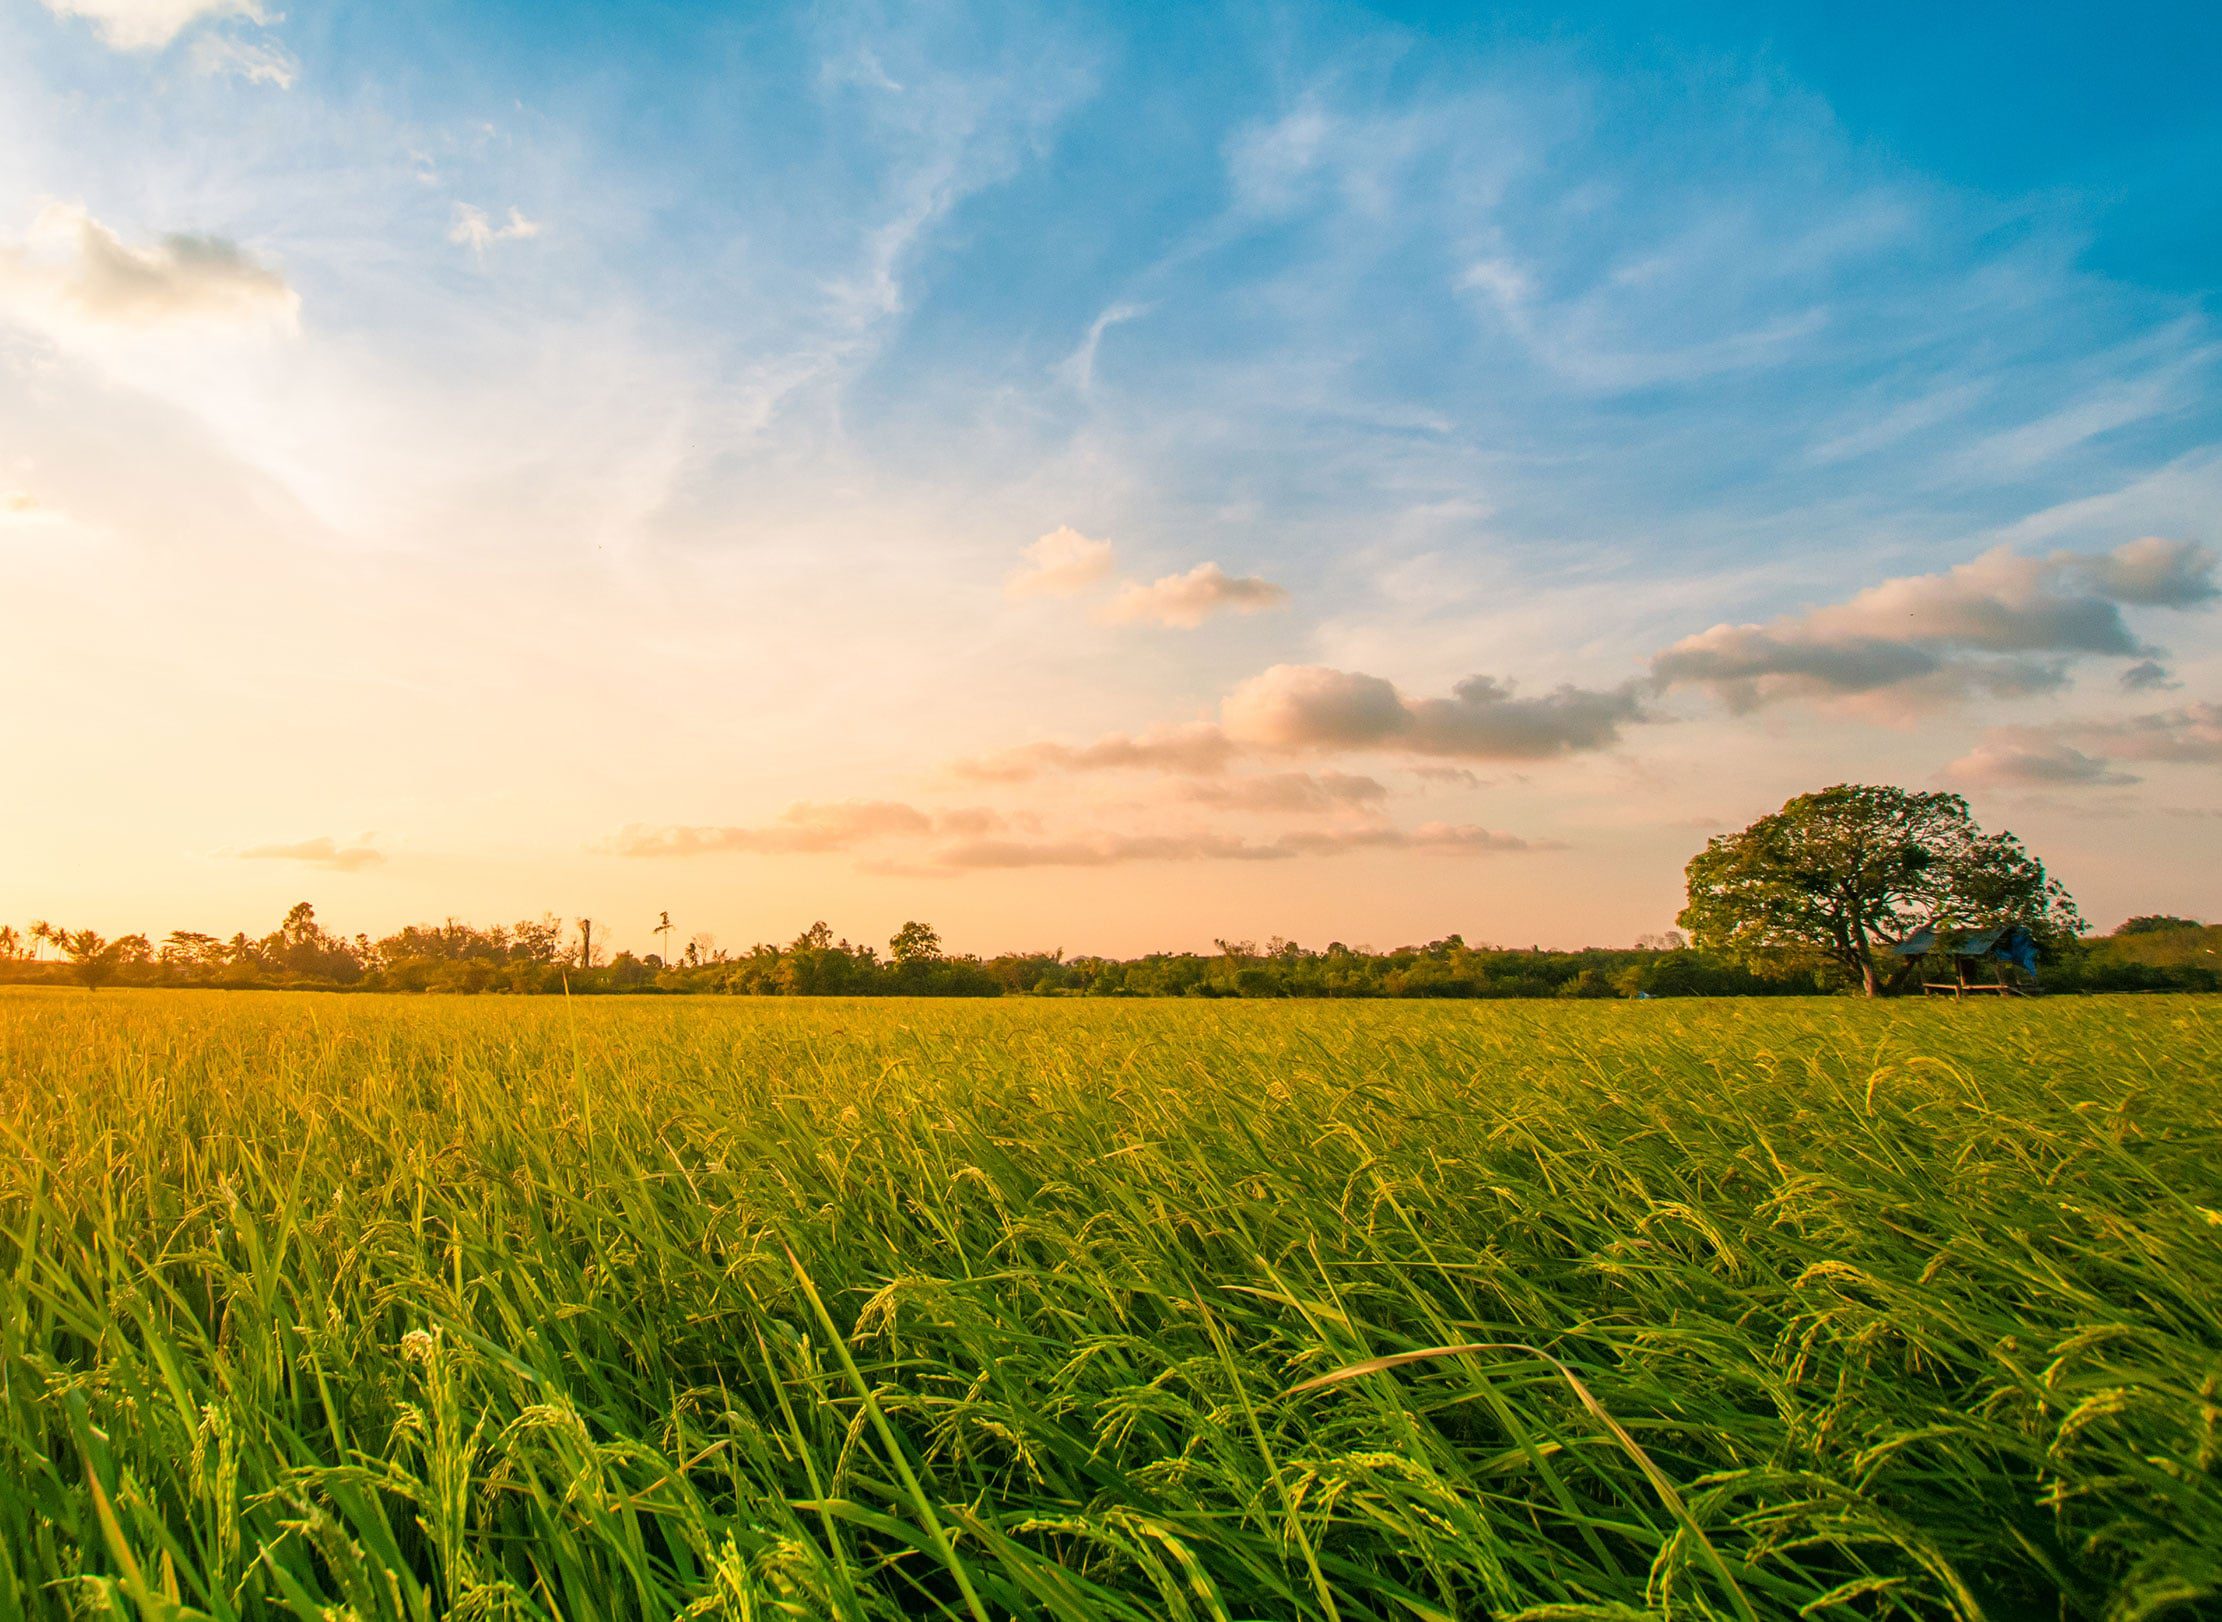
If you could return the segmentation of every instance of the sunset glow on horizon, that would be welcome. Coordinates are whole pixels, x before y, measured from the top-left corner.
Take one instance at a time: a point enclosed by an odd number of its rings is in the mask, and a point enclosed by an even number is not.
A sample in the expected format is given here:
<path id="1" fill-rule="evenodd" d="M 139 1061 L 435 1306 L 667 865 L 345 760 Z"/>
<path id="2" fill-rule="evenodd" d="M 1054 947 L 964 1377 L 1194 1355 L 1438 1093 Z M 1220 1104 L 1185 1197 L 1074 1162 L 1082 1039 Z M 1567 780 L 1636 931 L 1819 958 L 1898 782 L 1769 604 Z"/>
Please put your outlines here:
<path id="1" fill-rule="evenodd" d="M 2173 7 L 2106 24 L 2021 19 L 2013 38 L 1911 9 L 1857 23 L 1672 19 L 1641 7 L 1577 30 L 1512 9 L 1482 25 L 1417 9 L 663 8 L 170 0 L 0 0 L 0 628 L 13 670 L 1 726 L 0 912 L 110 930 L 266 930 L 298 899 L 348 935 L 420 920 L 595 916 L 614 946 L 652 951 L 658 913 L 734 948 L 825 921 L 861 941 L 928 918 L 954 948 L 1133 953 L 1247 939 L 1609 944 L 1672 926 L 1690 854 L 1799 792 L 1847 780 L 1955 790 L 2042 855 L 2102 930 L 2130 913 L 2222 914 L 2222 411 L 2216 402 L 2222 25 Z"/>

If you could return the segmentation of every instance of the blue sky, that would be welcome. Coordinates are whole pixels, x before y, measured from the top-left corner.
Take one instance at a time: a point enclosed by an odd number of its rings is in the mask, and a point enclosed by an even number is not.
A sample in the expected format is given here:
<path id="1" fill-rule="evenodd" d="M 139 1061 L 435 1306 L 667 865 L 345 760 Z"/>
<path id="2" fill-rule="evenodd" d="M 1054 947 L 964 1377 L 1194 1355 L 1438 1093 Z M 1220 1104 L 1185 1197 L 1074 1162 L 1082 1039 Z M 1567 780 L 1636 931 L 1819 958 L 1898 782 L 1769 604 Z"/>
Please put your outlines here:
<path id="1" fill-rule="evenodd" d="M 656 911 L 675 890 L 735 940 L 847 906 L 863 931 L 925 911 L 969 945 L 1005 944 L 1084 915 L 1109 949 L 1254 933 L 1612 939 L 1666 923 L 1688 849 L 1798 790 L 1851 776 L 1960 787 L 2040 848 L 2098 912 L 2222 907 L 2209 806 L 2222 747 L 2211 579 L 2222 465 L 2212 284 L 2222 257 L 2222 22 L 2207 8 L 1590 8 L 867 8 L 254 4 L 247 0 L 0 0 L 0 616 L 34 659 L 114 648 L 112 669 L 0 738 L 44 773 L 83 770 L 105 809 L 91 821 L 19 807 L 13 884 L 49 906 L 251 913 L 308 884 L 379 922 L 425 909 Z M 1223 743 L 1137 765 L 981 772 L 1029 748 L 1212 733 Z M 187 813 L 147 818 L 147 761 L 208 778 Z M 123 716 L 144 747 L 86 764 L 83 742 Z M 534 701 L 550 668 L 580 672 L 559 715 Z M 457 691 L 524 720 L 489 729 Z"/>

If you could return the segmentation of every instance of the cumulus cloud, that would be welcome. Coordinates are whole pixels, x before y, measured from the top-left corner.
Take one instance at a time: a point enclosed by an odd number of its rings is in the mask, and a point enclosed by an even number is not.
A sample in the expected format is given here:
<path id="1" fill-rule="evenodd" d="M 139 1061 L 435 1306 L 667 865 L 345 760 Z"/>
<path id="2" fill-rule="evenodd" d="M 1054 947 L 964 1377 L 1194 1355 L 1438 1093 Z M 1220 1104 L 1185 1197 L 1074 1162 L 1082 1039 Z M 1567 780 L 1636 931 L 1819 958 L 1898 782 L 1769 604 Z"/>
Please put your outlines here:
<path id="1" fill-rule="evenodd" d="M 1234 744 L 1218 727 L 1209 723 L 1192 723 L 1131 734 L 1112 734 L 1087 744 L 1036 743 L 956 763 L 954 774 L 974 781 L 1017 782 L 1044 776 L 1107 770 L 1140 770 L 1182 774 L 1209 774 L 1223 770 L 1237 752 Z"/>
<path id="2" fill-rule="evenodd" d="M 366 843 L 343 847 L 326 835 L 301 841 L 258 846 L 239 853 L 242 859 L 291 861 L 340 872 L 351 872 L 384 863 L 384 854 Z"/>
<path id="3" fill-rule="evenodd" d="M 128 330 L 172 326 L 265 324 L 291 331 L 298 323 L 299 298 L 280 272 L 262 264 L 235 243 L 213 235 L 171 234 L 150 245 L 134 247 L 79 206 L 52 204 L 42 210 L 24 242 L 0 245 L 0 307 L 49 330 L 66 325 Z"/>
<path id="4" fill-rule="evenodd" d="M 237 17 L 259 24 L 271 20 L 255 0 L 42 0 L 48 10 L 60 17 L 86 18 L 105 45 L 118 50 L 158 50 L 168 45 L 176 36 L 201 18 Z"/>
<path id="5" fill-rule="evenodd" d="M 1409 698 L 1384 678 L 1318 666 L 1277 665 L 1241 684 L 1222 704 L 1224 730 L 1235 742 L 1268 750 L 1324 752 L 1374 750 L 1471 760 L 1538 759 L 1605 748 L 1618 740 L 1622 726 L 1642 718 L 1641 701 L 1632 686 L 1600 691 L 1563 685 L 1545 694 L 1522 698 L 1510 684 L 1478 674 L 1455 685 L 1449 697 Z"/>
<path id="6" fill-rule="evenodd" d="M 1225 779 L 1206 778 L 1187 784 L 1182 797 L 1196 803 L 1228 808 L 1274 812 L 1311 813 L 1341 812 L 1376 807 L 1388 797 L 1387 787 L 1372 777 L 1338 772 L 1280 772 Z"/>
<path id="7" fill-rule="evenodd" d="M 1113 547 L 1109 541 L 1089 538 L 1066 525 L 1040 537 L 1022 552 L 1026 562 L 1006 578 L 1005 595 L 1013 601 L 1045 597 L 1068 598 L 1084 592 L 1107 577 L 1113 567 Z"/>
<path id="8" fill-rule="evenodd" d="M 1129 583 L 1102 609 L 1101 619 L 1112 624 L 1146 623 L 1181 628 L 1195 628 L 1220 611 L 1248 614 L 1281 606 L 1289 600 L 1286 590 L 1260 577 L 1231 577 L 1215 562 L 1207 561 L 1183 573 L 1166 575 L 1149 584 Z"/>
<path id="9" fill-rule="evenodd" d="M 2181 685 L 2166 666 L 2154 660 L 2146 660 L 2122 670 L 2119 684 L 2128 691 L 2156 691 L 2172 689 Z"/>
<path id="10" fill-rule="evenodd" d="M 470 248 L 474 255 L 482 258 L 489 248 L 502 242 L 531 239 L 542 233 L 542 224 L 528 218 L 515 206 L 509 207 L 505 220 L 500 223 L 493 222 L 482 208 L 460 202 L 455 205 L 453 222 L 448 234 L 450 242 Z"/>
<path id="11" fill-rule="evenodd" d="M 1888 692 L 1916 699 L 1936 699 L 1977 692 L 2014 696 L 2058 687 L 2075 659 L 2094 656 L 2149 660 L 2152 651 L 2133 634 L 2122 613 L 2124 605 L 2191 609 L 2215 598 L 2215 554 L 2204 546 L 2154 537 L 2131 541 L 2103 555 L 2062 552 L 2034 558 L 2001 547 L 1944 572 L 1889 580 L 1840 603 L 1759 625 L 1718 625 L 1673 645 L 1653 659 L 1653 677 L 1660 686 L 1693 685 L 1708 688 L 1733 709 L 1746 710 L 1787 699 L 1840 697 Z"/>

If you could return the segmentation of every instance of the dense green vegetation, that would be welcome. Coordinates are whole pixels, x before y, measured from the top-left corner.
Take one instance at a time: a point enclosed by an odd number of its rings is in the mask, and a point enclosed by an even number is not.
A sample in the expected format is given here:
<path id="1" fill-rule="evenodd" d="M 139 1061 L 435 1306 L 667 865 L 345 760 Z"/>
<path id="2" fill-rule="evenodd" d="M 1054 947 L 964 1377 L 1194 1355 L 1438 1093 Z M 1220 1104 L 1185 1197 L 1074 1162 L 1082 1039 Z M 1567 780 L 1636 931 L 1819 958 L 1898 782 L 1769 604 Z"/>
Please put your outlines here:
<path id="1" fill-rule="evenodd" d="M 591 994 L 676 992 L 752 995 L 1347 997 L 1480 998 L 1805 995 L 1844 983 L 1832 965 L 1791 950 L 1773 960 L 1692 948 L 1678 933 L 1646 938 L 1633 947 L 1555 951 L 1470 944 L 1458 936 L 1384 951 L 1335 943 L 1314 950 L 1286 941 L 1223 941 L 1212 953 L 1157 953 L 1129 960 L 1054 952 L 1013 952 L 989 958 L 946 955 L 930 927 L 908 924 L 886 951 L 840 938 L 821 922 L 783 946 L 764 942 L 737 954 L 700 935 L 670 957 L 604 953 L 592 930 L 568 930 L 552 917 L 487 930 L 455 922 L 407 928 L 379 940 L 329 934 L 304 902 L 268 935 L 218 937 L 180 930 L 157 945 L 139 934 L 110 941 L 83 931 L 46 931 L 34 939 L 0 925 L 0 983 L 323 989 L 451 993 Z M 2042 986 L 2049 991 L 2222 990 L 2222 930 L 2179 919 L 2135 919 L 2110 937 L 2049 942 Z M 1951 974 L 1948 965 L 1888 963 L 1899 982 Z M 54 956 L 33 955 L 52 940 Z"/>
<path id="2" fill-rule="evenodd" d="M 2222 1604 L 2222 1023 L 2203 999 L 1976 1004 L 1801 1001 L 1558 1005 L 434 1000 L 0 991 L 0 1616 L 1059 1618 L 2193 1617 Z"/>

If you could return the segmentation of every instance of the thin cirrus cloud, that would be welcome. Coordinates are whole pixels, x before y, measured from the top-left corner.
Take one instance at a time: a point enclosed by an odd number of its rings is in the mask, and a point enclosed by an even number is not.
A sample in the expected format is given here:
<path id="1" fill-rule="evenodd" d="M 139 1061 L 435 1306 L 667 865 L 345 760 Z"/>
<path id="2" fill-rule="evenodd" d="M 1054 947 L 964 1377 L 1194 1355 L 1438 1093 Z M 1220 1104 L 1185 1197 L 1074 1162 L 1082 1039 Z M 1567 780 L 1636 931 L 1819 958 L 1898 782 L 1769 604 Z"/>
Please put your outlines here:
<path id="1" fill-rule="evenodd" d="M 1377 807 L 1388 798 L 1388 787 L 1370 776 L 1331 771 L 1319 773 L 1291 771 L 1237 777 L 1200 779 L 1184 785 L 1181 796 L 1190 802 L 1230 809 L 1310 814 L 1367 811 Z"/>
<path id="2" fill-rule="evenodd" d="M 1108 541 L 1088 537 L 1066 525 L 1043 535 L 1023 550 L 1024 563 L 1007 577 L 1003 588 L 1008 599 L 1068 598 L 1080 595 L 1108 577 L 1113 567 L 1113 545 Z"/>
<path id="3" fill-rule="evenodd" d="M 2058 688 L 2074 661 L 2095 656 L 2139 660 L 2137 684 L 2150 686 L 2166 676 L 2124 618 L 2124 607 L 2195 609 L 2217 597 L 2215 553 L 2196 543 L 2147 536 L 2103 553 L 2056 552 L 2040 558 L 1998 548 L 1944 572 L 1891 579 L 1839 603 L 1761 624 L 1722 624 L 1676 643 L 1655 657 L 1651 669 L 1659 687 L 1694 686 L 1709 690 L 1736 712 L 1787 700 L 1839 698 L 1875 694 L 1928 703 L 1979 693 L 2013 697 Z"/>
<path id="4" fill-rule="evenodd" d="M 55 334 L 72 329 L 138 330 L 201 326 L 266 326 L 289 332 L 298 326 L 300 298 L 283 275 L 226 238 L 199 234 L 169 234 L 148 245 L 133 245 L 78 205 L 49 204 L 40 211 L 26 238 L 15 244 L 0 243 L 0 311 Z"/>
<path id="5" fill-rule="evenodd" d="M 235 18 L 258 24 L 272 20 L 256 0 L 42 0 L 48 10 L 59 17 L 84 18 L 105 45 L 120 51 L 152 51 L 164 48 L 189 27 L 204 18 Z"/>
<path id="6" fill-rule="evenodd" d="M 1213 830 L 1146 832 L 1088 830 L 1044 837 L 1013 831 L 1006 817 L 982 807 L 929 811 L 901 801 L 795 804 L 769 824 L 751 826 L 628 828 L 608 848 L 616 855 L 647 858 L 690 857 L 725 854 L 825 855 L 857 852 L 881 870 L 920 874 L 1048 868 L 1096 868 L 1127 864 L 1208 861 L 1278 861 L 1370 851 L 1408 851 L 1471 855 L 1516 852 L 1552 847 L 1480 826 L 1432 822 L 1406 829 L 1371 821 L 1355 826 L 1297 829 L 1259 840 Z M 1376 798 L 1353 786 L 1367 779 L 1322 788 L 1327 800 Z"/>
<path id="7" fill-rule="evenodd" d="M 1060 839 L 984 839 L 955 843 L 934 853 L 934 865 L 947 871 L 1047 868 L 1097 868 L 1138 863 L 1170 863 L 1204 861 L 1270 862 L 1378 851 L 1406 851 L 1472 855 L 1525 852 L 1556 847 L 1473 825 L 1429 823 L 1406 829 L 1384 826 L 1292 832 L 1261 841 L 1211 832 L 1164 834 L 1106 834 Z"/>
<path id="8" fill-rule="evenodd" d="M 291 843 L 268 844 L 239 852 L 241 859 L 295 862 L 337 872 L 352 872 L 382 864 L 386 859 L 383 853 L 365 842 L 344 847 L 328 836 L 318 837 Z"/>
<path id="9" fill-rule="evenodd" d="M 202 34 L 192 43 L 191 60 L 195 70 L 213 77 L 228 76 L 289 91 L 300 78 L 300 61 L 280 45 L 221 33 Z"/>
<path id="10" fill-rule="evenodd" d="M 725 852 L 812 854 L 843 851 L 888 840 L 913 839 L 940 831 L 981 832 L 992 813 L 971 810 L 934 816 L 906 803 L 887 801 L 852 801 L 836 803 L 800 803 L 790 807 L 771 825 L 678 826 L 662 828 L 627 828 L 613 843 L 615 854 L 637 857 L 689 856 Z"/>
<path id="11" fill-rule="evenodd" d="M 1183 573 L 1168 574 L 1148 584 L 1127 583 L 1102 609 L 1099 617 L 1108 624 L 1149 624 L 1186 629 L 1200 627 L 1210 616 L 1225 611 L 1246 615 L 1283 606 L 1290 600 L 1287 590 L 1260 577 L 1229 576 L 1216 562 L 1207 561 Z"/>
<path id="12" fill-rule="evenodd" d="M 1018 782 L 1048 776 L 1101 771 L 1140 770 L 1179 774 L 1207 774 L 1222 771 L 1238 754 L 1236 746 L 1219 727 L 1210 723 L 1191 723 L 1151 729 L 1138 734 L 1114 733 L 1082 745 L 1039 742 L 957 762 L 951 770 L 960 778 L 984 782 Z"/>

